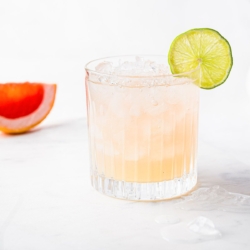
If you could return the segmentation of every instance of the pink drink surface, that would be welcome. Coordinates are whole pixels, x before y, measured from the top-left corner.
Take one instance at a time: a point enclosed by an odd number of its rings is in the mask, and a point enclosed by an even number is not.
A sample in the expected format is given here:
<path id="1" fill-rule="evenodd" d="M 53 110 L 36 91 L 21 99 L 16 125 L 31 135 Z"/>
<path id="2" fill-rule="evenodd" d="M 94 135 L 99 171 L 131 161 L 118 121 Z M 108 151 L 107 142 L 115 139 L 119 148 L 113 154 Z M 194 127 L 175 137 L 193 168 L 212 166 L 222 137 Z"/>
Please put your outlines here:
<path id="1" fill-rule="evenodd" d="M 145 183 L 166 181 L 181 177 L 194 171 L 196 167 L 197 142 L 198 120 L 199 96 L 199 88 L 193 84 L 191 80 L 187 78 L 180 81 L 180 84 L 147 87 L 145 86 L 130 86 L 105 85 L 92 82 L 87 78 L 87 93 L 90 145 L 92 168 L 97 175 L 116 180 L 131 182 Z"/>

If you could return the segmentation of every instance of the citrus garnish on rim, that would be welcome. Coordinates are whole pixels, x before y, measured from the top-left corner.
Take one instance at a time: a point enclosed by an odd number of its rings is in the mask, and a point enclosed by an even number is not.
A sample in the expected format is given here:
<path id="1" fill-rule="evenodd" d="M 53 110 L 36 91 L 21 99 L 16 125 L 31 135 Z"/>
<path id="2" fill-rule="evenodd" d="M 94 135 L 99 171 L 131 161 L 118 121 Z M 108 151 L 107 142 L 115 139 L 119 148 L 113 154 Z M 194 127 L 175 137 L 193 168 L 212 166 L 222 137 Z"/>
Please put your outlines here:
<path id="1" fill-rule="evenodd" d="M 233 63 L 232 51 L 229 43 L 218 31 L 208 28 L 199 28 L 195 29 L 192 29 L 177 36 L 171 44 L 168 56 L 168 60 L 172 74 L 178 74 L 188 72 L 194 70 L 198 68 L 199 74 L 199 82 L 195 82 L 202 88 L 207 89 L 211 89 L 216 87 L 222 84 L 228 77 L 232 67 Z"/>

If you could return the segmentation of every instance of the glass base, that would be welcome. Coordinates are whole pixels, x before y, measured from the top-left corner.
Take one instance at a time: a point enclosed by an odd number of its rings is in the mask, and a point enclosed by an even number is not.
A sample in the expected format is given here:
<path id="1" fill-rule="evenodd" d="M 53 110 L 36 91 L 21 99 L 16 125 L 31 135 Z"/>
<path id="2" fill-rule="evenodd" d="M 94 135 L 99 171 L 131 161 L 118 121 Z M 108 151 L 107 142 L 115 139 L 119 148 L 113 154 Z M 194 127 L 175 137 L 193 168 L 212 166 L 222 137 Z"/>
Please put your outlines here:
<path id="1" fill-rule="evenodd" d="M 130 200 L 147 201 L 152 201 L 168 199 L 180 196 L 187 193 L 192 190 L 195 186 L 197 182 L 197 173 L 191 173 L 182 177 L 167 181 L 146 183 L 128 182 L 122 181 L 106 178 L 103 176 L 92 174 L 91 177 L 92 186 L 99 192 L 108 196 L 115 198 Z"/>

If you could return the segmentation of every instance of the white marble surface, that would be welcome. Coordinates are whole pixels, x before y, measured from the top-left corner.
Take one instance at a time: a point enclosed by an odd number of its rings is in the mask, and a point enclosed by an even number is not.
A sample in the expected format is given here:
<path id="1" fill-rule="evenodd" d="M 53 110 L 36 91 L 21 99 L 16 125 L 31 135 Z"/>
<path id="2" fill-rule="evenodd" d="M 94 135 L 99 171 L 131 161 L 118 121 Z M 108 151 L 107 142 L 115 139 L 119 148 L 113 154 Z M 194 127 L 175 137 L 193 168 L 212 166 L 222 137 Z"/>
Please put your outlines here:
<path id="1" fill-rule="evenodd" d="M 218 211 L 186 211 L 178 209 L 173 205 L 179 200 L 175 200 L 156 202 L 135 202 L 113 199 L 97 193 L 90 185 L 86 118 L 79 118 L 57 123 L 53 122 L 42 125 L 30 133 L 18 136 L 10 136 L 0 135 L 0 250 L 7 250 L 53 250 L 70 250 L 85 249 L 89 250 L 110 249 L 187 249 L 225 249 L 230 250 L 236 249 L 247 250 L 250 246 L 249 236 L 250 224 L 250 214 L 233 213 Z M 219 185 L 231 191 L 250 195 L 250 128 L 246 122 L 239 130 L 236 125 L 234 132 L 230 127 L 235 143 L 228 144 L 224 137 L 226 143 L 222 144 L 221 138 L 215 137 L 219 140 L 206 141 L 205 135 L 200 137 L 198 166 L 199 170 L 199 180 L 198 187 L 207 187 L 215 185 Z M 154 221 L 157 216 L 170 213 L 181 219 L 182 223 L 187 223 L 199 216 L 204 216 L 212 220 L 223 235 L 221 239 L 194 244 L 179 244 L 168 242 L 161 237 L 160 230 L 169 225 L 158 224 Z M 241 139 L 235 148 L 237 138 Z M 205 133 L 201 127 L 201 133 Z"/>
<path id="2" fill-rule="evenodd" d="M 194 0 L 137 0 L 105 0 L 73 0 L 69 1 L 53 0 L 34 1 L 28 0 L 1 1 L 0 16 L 0 66 L 1 70 L 0 82 L 17 81 L 38 81 L 58 84 L 57 100 L 51 114 L 34 132 L 18 136 L 5 136 L 0 134 L 0 250 L 123 250 L 152 249 L 199 250 L 250 249 L 250 215 L 217 211 L 184 211 L 173 207 L 177 200 L 158 202 L 134 202 L 118 200 L 106 197 L 96 192 L 90 185 L 87 135 L 85 118 L 74 119 L 85 115 L 84 98 L 84 65 L 90 60 L 106 56 L 130 54 L 158 54 L 167 55 L 168 49 L 175 36 L 191 28 L 210 27 L 217 30 L 226 37 L 232 46 L 234 65 L 229 77 L 225 84 L 211 91 L 202 91 L 201 98 L 199 156 L 198 160 L 199 180 L 198 187 L 219 185 L 230 191 L 250 195 L 250 29 L 249 0 L 236 1 L 232 0 L 225 1 L 213 0 L 206 1 Z M 201 215 L 211 219 L 224 236 L 218 240 L 189 245 L 173 244 L 164 240 L 159 231 L 166 226 L 155 222 L 155 217 L 172 212 L 185 223 Z"/>

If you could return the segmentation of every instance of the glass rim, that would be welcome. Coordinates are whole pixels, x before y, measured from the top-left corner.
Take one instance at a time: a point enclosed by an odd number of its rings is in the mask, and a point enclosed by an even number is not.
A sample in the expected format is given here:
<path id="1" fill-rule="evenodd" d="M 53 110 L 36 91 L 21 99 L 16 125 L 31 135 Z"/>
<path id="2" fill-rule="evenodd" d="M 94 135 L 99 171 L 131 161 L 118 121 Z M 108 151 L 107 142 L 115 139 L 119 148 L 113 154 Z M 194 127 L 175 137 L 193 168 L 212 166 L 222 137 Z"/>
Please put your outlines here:
<path id="1" fill-rule="evenodd" d="M 100 72 L 94 69 L 91 69 L 90 65 L 98 61 L 104 61 L 110 59 L 120 58 L 127 57 L 151 57 L 166 58 L 166 64 L 169 68 L 171 71 L 171 68 L 168 62 L 167 57 L 168 56 L 162 55 L 150 55 L 136 54 L 133 54 L 129 55 L 124 55 L 112 56 L 104 57 L 92 60 L 85 64 L 85 70 L 88 72 L 108 77 L 113 76 L 121 78 L 130 78 L 134 79 L 151 78 L 161 78 L 173 76 L 186 76 L 195 72 L 199 70 L 200 68 L 200 64 L 194 69 L 191 70 L 186 72 L 181 73 L 173 74 L 170 72 L 169 74 L 149 75 L 141 75 L 143 74 L 137 75 L 123 75 L 111 73 L 106 73 Z"/>

